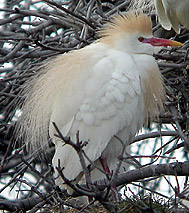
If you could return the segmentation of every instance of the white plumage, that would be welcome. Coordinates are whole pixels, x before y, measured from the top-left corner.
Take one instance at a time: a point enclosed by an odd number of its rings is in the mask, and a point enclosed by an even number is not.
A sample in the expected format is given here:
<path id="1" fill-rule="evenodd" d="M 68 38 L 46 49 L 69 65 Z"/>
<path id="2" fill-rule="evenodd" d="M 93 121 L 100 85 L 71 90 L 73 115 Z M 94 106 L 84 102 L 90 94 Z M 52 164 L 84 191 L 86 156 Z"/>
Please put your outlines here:
<path id="1" fill-rule="evenodd" d="M 181 25 L 185 27 L 189 30 L 189 0 L 132 0 L 132 6 L 130 7 L 137 9 L 137 10 L 146 9 L 148 8 L 150 10 L 155 7 L 158 18 L 163 28 L 167 30 L 171 30 L 172 27 L 174 29 L 177 34 L 178 32 L 179 34 Z"/>
<path id="2" fill-rule="evenodd" d="M 155 0 L 155 5 L 158 17 L 159 17 L 160 22 L 165 29 L 170 30 L 172 26 L 172 28 L 178 33 L 180 32 L 180 25 L 182 25 L 189 29 L 189 0 Z"/>
<path id="3" fill-rule="evenodd" d="M 112 137 L 120 131 L 124 129 L 124 132 L 128 132 L 131 134 L 123 134 L 122 141 L 129 141 L 142 126 L 144 119 L 144 100 L 143 100 L 139 76 L 137 69 L 130 69 L 130 66 L 134 68 L 134 62 L 130 56 L 123 52 L 112 50 L 99 43 L 100 44 L 94 44 L 96 52 L 94 52 L 97 62 L 91 66 L 90 70 L 86 70 L 87 73 L 83 74 L 83 80 L 79 79 L 75 85 L 72 85 L 72 96 L 73 100 L 72 104 L 77 110 L 68 113 L 73 116 L 68 120 L 68 124 L 65 129 L 64 120 L 60 119 L 60 114 L 64 114 L 64 106 L 60 109 L 62 100 L 64 100 L 64 93 L 59 96 L 54 106 L 50 120 L 55 122 L 60 129 L 63 135 L 69 135 L 73 141 L 78 130 L 81 141 L 89 141 L 88 145 L 83 149 L 93 162 L 105 153 L 106 158 L 109 151 L 111 156 L 106 161 L 115 163 L 116 157 L 120 155 L 121 151 L 121 144 Z M 60 149 L 63 143 L 54 138 L 57 147 L 55 156 L 53 160 L 53 165 L 57 164 L 57 159 L 61 159 L 61 163 L 65 168 L 64 173 L 67 178 L 73 180 L 82 170 L 77 154 L 73 148 L 69 146 L 65 146 L 61 153 Z M 50 135 L 52 138 L 55 133 L 54 127 L 50 124 Z M 120 147 L 117 151 L 115 147 L 111 147 L 111 143 L 116 143 Z M 94 48 L 94 46 L 92 45 L 87 48 L 91 52 L 90 48 Z M 87 57 L 88 62 L 90 63 L 90 57 Z M 125 60 L 125 58 L 130 58 L 130 60 Z M 129 68 L 126 73 L 126 67 Z M 82 87 L 82 91 L 78 89 Z M 65 164 L 69 164 L 68 168 Z M 99 51 L 102 54 L 98 55 Z M 133 118 L 137 116 L 136 120 Z M 63 158 L 60 156 L 66 156 Z M 77 99 L 78 96 L 79 102 Z"/>
<path id="4" fill-rule="evenodd" d="M 164 97 L 164 93 L 162 77 L 157 65 L 152 55 L 155 46 L 182 45 L 177 42 L 152 38 L 151 31 L 151 23 L 150 18 L 142 14 L 137 16 L 132 13 L 127 16 L 118 16 L 101 31 L 102 38 L 96 42 L 82 49 L 57 56 L 47 62 L 24 90 L 24 94 L 27 95 L 25 102 L 22 108 L 23 113 L 17 125 L 17 131 L 30 146 L 34 151 L 40 146 L 46 146 L 49 135 L 55 145 L 55 154 L 53 160 L 54 169 L 57 165 L 60 159 L 60 166 L 64 168 L 63 172 L 66 178 L 79 181 L 82 176 L 82 168 L 77 154 L 73 148 L 69 145 L 65 145 L 61 140 L 55 137 L 56 131 L 52 123 L 54 121 L 61 132 L 64 136 L 70 136 L 73 141 L 76 142 L 76 132 L 79 131 L 79 137 L 81 141 L 88 141 L 88 145 L 83 148 L 86 154 L 94 164 L 100 165 L 99 157 L 106 160 L 111 170 L 115 170 L 117 162 L 122 150 L 122 145 L 113 135 L 120 137 L 127 145 L 148 118 L 153 118 L 162 106 L 162 101 Z M 65 187 L 62 180 L 55 168 L 55 182 L 61 187 Z M 95 168 L 92 172 L 92 179 L 102 178 L 104 176 Z M 87 159 L 85 164 L 90 165 Z"/>

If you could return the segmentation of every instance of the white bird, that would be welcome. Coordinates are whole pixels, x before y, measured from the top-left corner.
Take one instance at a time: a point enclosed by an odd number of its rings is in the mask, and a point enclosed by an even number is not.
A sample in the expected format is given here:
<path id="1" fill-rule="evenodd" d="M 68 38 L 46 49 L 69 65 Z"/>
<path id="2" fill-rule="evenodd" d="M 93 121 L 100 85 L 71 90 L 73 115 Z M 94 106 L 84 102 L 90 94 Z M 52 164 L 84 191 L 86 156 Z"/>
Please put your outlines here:
<path id="1" fill-rule="evenodd" d="M 172 27 L 178 34 L 180 31 L 180 26 L 182 25 L 186 27 L 189 31 L 189 0 L 155 0 L 155 7 L 161 24 L 166 30 L 170 30 L 171 28 Z"/>
<path id="2" fill-rule="evenodd" d="M 189 31 L 189 0 L 133 0 L 132 3 L 132 8 L 138 9 L 141 10 L 141 9 L 149 7 L 150 11 L 152 8 L 153 3 L 155 6 L 156 12 L 158 16 L 160 22 L 163 28 L 167 30 L 171 30 L 172 27 L 174 29 L 176 33 L 180 33 L 180 26 L 182 25 L 188 29 Z"/>
<path id="3" fill-rule="evenodd" d="M 108 23 L 100 33 L 101 38 L 92 44 L 85 47 L 79 50 L 75 50 L 65 54 L 61 54 L 49 60 L 26 86 L 23 93 L 27 97 L 22 108 L 22 114 L 20 120 L 17 125 L 17 132 L 30 147 L 34 151 L 39 147 L 46 147 L 49 136 L 55 145 L 55 154 L 52 161 L 55 171 L 55 183 L 62 188 L 66 187 L 56 169 L 59 161 L 61 167 L 64 168 L 63 173 L 65 177 L 71 181 L 79 181 L 83 175 L 83 171 L 77 154 L 73 148 L 69 145 L 65 145 L 60 139 L 55 136 L 57 133 L 52 123 L 55 122 L 63 136 L 69 136 L 73 142 L 76 142 L 76 134 L 79 130 L 79 139 L 82 141 L 88 141 L 88 145 L 83 148 L 86 154 L 94 164 L 100 166 L 103 161 L 107 162 L 110 171 L 115 170 L 117 162 L 122 150 L 122 144 L 113 136 L 116 135 L 127 144 L 129 143 L 147 120 L 157 115 L 162 106 L 162 102 L 164 98 L 164 89 L 162 77 L 157 64 L 152 55 L 155 50 L 155 46 L 182 46 L 181 43 L 169 40 L 156 38 L 152 37 L 152 26 L 150 18 L 143 14 L 136 15 L 132 12 L 127 15 L 114 17 L 112 22 Z M 91 173 L 92 179 L 100 178 L 104 175 L 95 169 Z M 85 159 L 87 166 L 91 165 L 89 161 Z"/>

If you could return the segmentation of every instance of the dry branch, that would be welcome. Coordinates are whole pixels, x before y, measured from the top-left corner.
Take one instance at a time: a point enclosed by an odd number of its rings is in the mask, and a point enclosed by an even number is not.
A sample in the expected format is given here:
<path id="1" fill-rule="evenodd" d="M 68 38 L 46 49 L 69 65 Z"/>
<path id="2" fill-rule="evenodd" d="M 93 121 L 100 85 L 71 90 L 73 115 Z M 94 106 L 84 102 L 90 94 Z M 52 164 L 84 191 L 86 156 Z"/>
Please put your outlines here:
<path id="1" fill-rule="evenodd" d="M 34 212 L 41 208 L 46 204 L 50 203 L 55 206 L 60 206 L 67 205 L 79 210 L 83 209 L 67 201 L 68 195 L 57 188 L 53 181 L 51 167 L 47 164 L 52 161 L 42 161 L 38 159 L 34 162 L 35 155 L 23 157 L 23 153 L 19 144 L 13 145 L 11 140 L 14 123 L 17 118 L 17 114 L 19 109 L 16 98 L 20 99 L 20 103 L 25 98 L 18 95 L 22 87 L 23 83 L 38 72 L 38 68 L 50 57 L 83 47 L 91 43 L 97 39 L 95 32 L 113 15 L 117 13 L 124 12 L 129 9 L 130 0 L 106 1 L 94 0 L 86 1 L 82 0 L 74 1 L 70 0 L 65 2 L 56 0 L 50 0 L 38 1 L 34 0 L 28 1 L 19 0 L 17 1 L 6 1 L 4 8 L 0 8 L 0 13 L 3 17 L 0 21 L 0 73 L 1 77 L 0 84 L 0 122 L 0 145 L 1 177 L 0 181 L 3 182 L 4 177 L 12 177 L 0 190 L 1 192 L 8 187 L 18 182 L 23 182 L 22 178 L 26 171 L 30 172 L 37 180 L 35 187 L 30 183 L 28 183 L 34 190 L 30 190 L 31 197 L 25 199 L 24 194 L 20 200 L 10 201 L 3 199 L 0 200 L 0 209 L 4 209 L 10 211 L 30 210 Z M 138 169 L 126 172 L 123 174 L 114 174 L 112 180 L 103 180 L 96 183 L 90 183 L 92 189 L 96 188 L 99 193 L 86 190 L 86 186 L 77 186 L 78 189 L 74 196 L 84 194 L 95 197 L 108 208 L 109 204 L 101 198 L 105 195 L 100 190 L 107 189 L 112 182 L 118 186 L 151 177 L 160 177 L 164 175 L 183 176 L 188 176 L 189 166 L 188 162 L 181 162 L 169 163 L 172 154 L 176 149 L 180 149 L 184 146 L 188 151 L 189 113 L 189 82 L 188 78 L 189 62 L 188 49 L 189 34 L 186 30 L 182 30 L 180 35 L 177 35 L 175 39 L 184 43 L 184 48 L 163 49 L 158 53 L 154 55 L 157 61 L 163 75 L 166 88 L 167 97 L 165 105 L 165 110 L 156 121 L 161 125 L 163 123 L 174 124 L 175 130 L 159 131 L 152 132 L 137 136 L 133 142 L 135 144 L 142 140 L 159 137 L 172 136 L 172 139 L 154 150 L 154 155 L 168 146 L 172 147 L 165 151 L 164 155 L 167 154 L 167 164 L 156 165 L 152 165 L 144 167 L 138 162 Z M 154 20 L 154 27 L 153 31 L 157 33 L 161 27 Z M 80 159 L 87 158 L 80 148 Z M 39 189 L 42 185 L 46 192 L 41 194 Z M 49 153 L 54 153 L 54 147 L 50 147 Z M 83 162 L 83 168 L 88 176 L 85 164 Z M 41 173 L 35 169 L 40 165 Z M 17 149 L 22 151 L 14 151 Z"/>

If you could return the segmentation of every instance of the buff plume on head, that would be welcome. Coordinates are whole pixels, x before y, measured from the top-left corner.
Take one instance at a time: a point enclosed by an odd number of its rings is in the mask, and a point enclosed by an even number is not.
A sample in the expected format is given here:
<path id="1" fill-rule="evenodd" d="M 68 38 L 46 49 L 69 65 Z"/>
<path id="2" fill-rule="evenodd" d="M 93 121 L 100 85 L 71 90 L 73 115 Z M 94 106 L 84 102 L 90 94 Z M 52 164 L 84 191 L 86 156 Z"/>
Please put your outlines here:
<path id="1" fill-rule="evenodd" d="M 122 36 L 125 32 L 129 34 L 135 33 L 137 32 L 141 34 L 142 35 L 152 35 L 152 25 L 151 18 L 146 15 L 142 13 L 141 13 L 138 15 L 133 12 L 128 14 L 116 16 L 109 22 L 105 25 L 104 29 L 101 30 L 99 34 L 101 36 L 99 37 L 108 38 L 117 35 L 118 35 Z"/>

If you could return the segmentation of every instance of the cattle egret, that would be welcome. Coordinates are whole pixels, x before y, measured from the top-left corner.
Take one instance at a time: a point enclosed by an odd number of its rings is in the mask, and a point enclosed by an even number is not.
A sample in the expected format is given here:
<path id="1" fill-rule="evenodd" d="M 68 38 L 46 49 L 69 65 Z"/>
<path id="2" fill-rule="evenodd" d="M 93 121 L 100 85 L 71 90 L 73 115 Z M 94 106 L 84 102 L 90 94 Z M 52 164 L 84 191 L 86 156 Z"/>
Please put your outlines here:
<path id="1" fill-rule="evenodd" d="M 156 46 L 183 46 L 178 42 L 164 39 L 160 39 L 152 37 L 152 26 L 150 18 L 143 14 L 136 15 L 132 13 L 125 15 L 114 17 L 112 21 L 108 23 L 100 33 L 101 38 L 97 41 L 79 50 L 75 50 L 65 54 L 61 54 L 48 61 L 39 71 L 27 85 L 23 92 L 27 96 L 22 108 L 22 114 L 17 126 L 20 135 L 29 145 L 33 150 L 37 150 L 37 147 L 44 147 L 50 137 L 55 145 L 55 153 L 52 162 L 55 169 L 55 180 L 56 184 L 63 188 L 67 187 L 57 171 L 58 161 L 63 169 L 64 176 L 71 181 L 79 181 L 83 174 L 83 170 L 76 152 L 70 145 L 65 145 L 62 140 L 55 136 L 57 133 L 53 125 L 54 121 L 64 137 L 69 136 L 73 142 L 76 142 L 76 134 L 79 130 L 79 140 L 89 142 L 83 149 L 94 165 L 102 166 L 104 168 L 103 162 L 107 163 L 110 171 L 115 169 L 117 162 L 122 150 L 122 144 L 113 136 L 116 135 L 128 145 L 135 135 L 142 127 L 146 120 L 155 116 L 162 107 L 162 103 L 164 96 L 164 90 L 162 77 L 157 64 L 152 56 Z M 87 166 L 91 165 L 89 161 L 85 159 Z M 105 174 L 97 174 L 98 178 L 102 177 Z M 94 181 L 93 172 L 91 170 L 91 176 Z"/>

